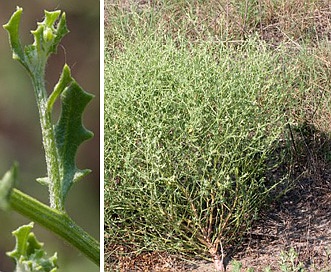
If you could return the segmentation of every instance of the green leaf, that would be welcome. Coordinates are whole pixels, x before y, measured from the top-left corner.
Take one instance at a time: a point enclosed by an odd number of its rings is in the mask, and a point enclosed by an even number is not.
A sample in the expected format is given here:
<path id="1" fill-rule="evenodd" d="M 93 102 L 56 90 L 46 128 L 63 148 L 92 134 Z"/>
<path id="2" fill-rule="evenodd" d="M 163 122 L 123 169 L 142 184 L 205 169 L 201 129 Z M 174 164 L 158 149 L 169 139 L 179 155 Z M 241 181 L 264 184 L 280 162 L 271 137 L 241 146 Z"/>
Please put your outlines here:
<path id="1" fill-rule="evenodd" d="M 55 127 L 55 138 L 59 159 L 59 163 L 61 174 L 61 199 L 64 201 L 67 194 L 72 184 L 91 172 L 88 169 L 80 170 L 76 167 L 75 158 L 78 148 L 82 142 L 93 137 L 93 133 L 85 128 L 82 123 L 82 115 L 86 106 L 94 96 L 84 91 L 70 75 L 70 71 L 68 66 L 65 66 L 60 80 L 55 89 L 54 93 L 56 92 L 61 93 L 62 109 L 60 117 Z M 62 82 L 62 81 L 69 83 L 67 87 Z"/>
<path id="2" fill-rule="evenodd" d="M 56 53 L 57 47 L 60 42 L 65 35 L 69 32 L 66 25 L 66 17 L 64 12 L 61 16 L 61 10 L 51 12 L 45 11 L 45 18 L 43 22 L 39 23 L 36 30 L 31 32 L 34 36 L 34 49 L 38 52 L 45 51 L 48 57 L 52 53 Z M 58 18 L 60 18 L 56 26 L 55 25 Z"/>
<path id="3" fill-rule="evenodd" d="M 2 179 L 0 181 L 0 208 L 6 210 L 10 207 L 9 201 L 10 195 L 13 189 L 17 182 L 17 164 L 15 163 L 10 170 L 6 172 Z"/>
<path id="4" fill-rule="evenodd" d="M 37 71 L 43 71 L 45 67 L 48 58 L 51 53 L 55 53 L 58 45 L 62 38 L 69 32 L 66 26 L 66 17 L 64 12 L 60 17 L 61 11 L 55 11 L 51 12 L 45 11 L 45 18 L 43 22 L 38 23 L 37 29 L 31 32 L 34 37 L 34 43 L 23 48 L 19 36 L 19 27 L 23 10 L 23 9 L 18 6 L 16 12 L 11 17 L 8 23 L 3 26 L 8 32 L 13 53 L 13 58 L 21 62 L 32 76 Z M 55 24 L 58 19 L 56 27 Z"/>
<path id="5" fill-rule="evenodd" d="M 17 8 L 16 12 L 12 15 L 8 23 L 3 26 L 8 32 L 9 34 L 10 43 L 12 48 L 13 55 L 13 59 L 19 60 L 25 67 L 25 59 L 23 51 L 19 37 L 19 26 L 23 9 L 18 7 Z"/>
<path id="6" fill-rule="evenodd" d="M 54 103 L 59 96 L 64 90 L 64 89 L 72 83 L 73 79 L 71 76 L 70 67 L 69 69 L 68 65 L 64 65 L 62 73 L 58 82 L 54 88 L 53 92 L 50 95 L 47 102 L 47 111 L 51 112 L 53 107 Z"/>
<path id="7" fill-rule="evenodd" d="M 48 258 L 46 253 L 43 248 L 43 244 L 38 241 L 35 236 L 31 231 L 33 227 L 33 222 L 29 223 L 31 224 L 21 226 L 17 230 L 13 231 L 13 235 L 15 236 L 16 240 L 16 245 L 14 250 L 10 252 L 7 252 L 7 255 L 15 259 L 16 263 L 16 272 L 57 272 L 57 252 L 52 257 Z"/>
<path id="8" fill-rule="evenodd" d="M 93 133 L 85 128 L 82 123 L 82 115 L 86 106 L 94 96 L 84 91 L 72 77 L 68 65 L 65 65 L 59 80 L 48 100 L 47 107 L 47 111 L 51 111 L 56 100 L 60 95 L 62 102 L 62 109 L 60 117 L 54 129 L 57 153 L 59 165 L 60 177 L 60 199 L 63 204 L 68 192 L 72 185 L 91 172 L 89 169 L 80 170 L 76 167 L 75 158 L 78 148 L 82 142 L 93 137 Z M 39 178 L 37 181 L 44 185 L 50 185 L 50 179 L 47 177 L 43 178 Z"/>

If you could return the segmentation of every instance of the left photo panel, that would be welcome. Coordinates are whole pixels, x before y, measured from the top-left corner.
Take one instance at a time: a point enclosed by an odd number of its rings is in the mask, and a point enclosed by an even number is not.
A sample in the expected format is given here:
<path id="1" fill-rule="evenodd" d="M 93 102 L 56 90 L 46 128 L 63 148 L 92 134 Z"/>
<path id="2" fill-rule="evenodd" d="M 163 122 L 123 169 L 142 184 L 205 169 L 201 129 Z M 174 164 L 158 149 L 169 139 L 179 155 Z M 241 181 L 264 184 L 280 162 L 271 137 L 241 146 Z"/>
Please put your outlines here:
<path id="1" fill-rule="evenodd" d="M 100 271 L 100 101 L 100 2 L 91 0 L 79 1 L 25 1 L 3 1 L 0 10 L 0 154 L 0 271 L 56 271 L 87 272 Z"/>

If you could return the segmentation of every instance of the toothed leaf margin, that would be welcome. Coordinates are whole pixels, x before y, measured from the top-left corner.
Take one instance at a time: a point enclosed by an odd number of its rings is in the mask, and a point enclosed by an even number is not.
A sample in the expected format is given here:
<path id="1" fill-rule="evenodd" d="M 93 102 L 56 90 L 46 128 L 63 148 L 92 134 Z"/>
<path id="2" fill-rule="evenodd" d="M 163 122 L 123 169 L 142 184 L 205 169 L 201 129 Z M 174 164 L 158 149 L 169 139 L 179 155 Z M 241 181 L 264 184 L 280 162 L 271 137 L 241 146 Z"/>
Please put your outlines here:
<path id="1" fill-rule="evenodd" d="M 7 255 L 16 260 L 16 272 L 56 272 L 58 267 L 57 264 L 57 252 L 51 257 L 47 258 L 47 254 L 43 248 L 43 243 L 40 243 L 36 238 L 34 234 L 31 230 L 33 227 L 33 222 L 29 223 L 31 224 L 21 226 L 17 230 L 13 231 L 13 235 L 15 236 L 16 240 L 16 245 L 14 250 L 10 252 L 7 252 Z"/>

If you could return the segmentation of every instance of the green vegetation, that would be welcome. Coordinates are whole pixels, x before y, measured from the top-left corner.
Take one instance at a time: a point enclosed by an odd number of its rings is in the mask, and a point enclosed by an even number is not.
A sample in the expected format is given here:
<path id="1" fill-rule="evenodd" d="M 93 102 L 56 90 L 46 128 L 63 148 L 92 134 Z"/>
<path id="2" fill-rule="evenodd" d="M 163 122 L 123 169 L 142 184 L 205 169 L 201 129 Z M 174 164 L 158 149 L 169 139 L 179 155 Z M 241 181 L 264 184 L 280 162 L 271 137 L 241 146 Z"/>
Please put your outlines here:
<path id="1" fill-rule="evenodd" d="M 99 243 L 75 223 L 68 215 L 64 206 L 68 191 L 74 183 L 90 172 L 89 170 L 80 170 L 76 168 L 75 159 L 77 150 L 82 142 L 91 138 L 93 133 L 85 129 L 82 123 L 82 115 L 86 106 L 93 96 L 83 90 L 71 76 L 69 67 L 65 64 L 59 81 L 54 88 L 53 92 L 48 96 L 46 89 L 45 74 L 46 66 L 49 56 L 56 51 L 61 40 L 68 32 L 65 14 L 60 11 L 49 12 L 45 11 L 45 20 L 39 23 L 37 29 L 31 32 L 34 38 L 34 43 L 23 47 L 20 41 L 19 28 L 23 8 L 18 8 L 4 27 L 8 33 L 14 59 L 19 61 L 27 71 L 31 79 L 35 92 L 41 126 L 48 177 L 37 179 L 41 184 L 47 185 L 49 190 L 50 207 L 16 189 L 17 181 L 17 168 L 16 164 L 8 171 L 0 181 L 0 200 L 1 208 L 6 209 L 10 208 L 47 228 L 60 236 L 78 249 L 96 264 L 99 265 Z M 49 259 L 44 259 L 45 254 L 40 243 L 36 239 L 33 233 L 29 233 L 33 225 L 31 224 L 20 228 L 13 233 L 16 237 L 17 242 L 16 249 L 7 255 L 16 259 L 16 271 L 57 271 L 56 254 Z M 61 97 L 62 110 L 57 124 L 53 124 L 53 108 L 55 101 Z"/>
<path id="2" fill-rule="evenodd" d="M 221 45 L 203 44 L 189 49 L 184 43 L 180 49 L 171 42 L 154 41 L 149 37 L 125 48 L 125 53 L 112 60 L 108 59 L 106 71 L 107 80 L 106 85 L 105 143 L 107 172 L 107 188 L 106 223 L 110 228 L 110 236 L 118 243 L 131 241 L 138 247 L 145 247 L 150 250 L 177 250 L 183 252 L 194 252 L 206 255 L 208 251 L 216 251 L 220 242 L 227 244 L 238 236 L 238 232 L 247 227 L 255 214 L 265 202 L 269 192 L 276 184 L 270 184 L 265 175 L 281 162 L 274 158 L 279 139 L 285 128 L 284 106 L 285 102 L 284 84 L 278 84 L 282 71 L 278 58 L 268 53 L 262 44 L 250 41 L 233 50 Z"/>
<path id="3" fill-rule="evenodd" d="M 33 222 L 27 225 L 23 225 L 13 232 L 16 238 L 16 245 L 15 250 L 6 254 L 16 260 L 17 266 L 16 271 L 49 271 L 53 272 L 57 271 L 57 256 L 56 252 L 51 258 L 45 258 L 47 254 L 43 249 L 43 244 L 38 241 L 35 236 L 34 233 L 30 232 L 33 227 Z"/>
<path id="4" fill-rule="evenodd" d="M 295 6 L 295 1 L 269 1 L 270 6 L 259 1 L 227 1 L 218 5 L 213 1 L 174 1 L 155 1 L 151 4 L 141 4 L 138 0 L 131 5 L 106 1 L 105 103 L 105 210 L 106 246 L 110 248 L 126 248 L 124 252 L 159 251 L 212 258 L 217 269 L 221 271 L 225 249 L 237 243 L 248 230 L 260 211 L 276 198 L 286 192 L 291 184 L 290 171 L 294 161 L 301 157 L 306 150 L 306 142 L 301 139 L 312 136 L 304 127 L 314 127 L 317 136 L 330 137 L 330 104 L 331 98 L 329 60 L 330 48 L 323 38 L 324 33 L 310 27 L 313 22 L 305 21 L 305 27 L 287 27 L 283 20 L 290 16 L 287 12 Z M 312 2 L 304 6 L 297 6 L 298 10 L 310 15 L 318 3 Z M 280 31 L 275 34 L 266 33 L 266 27 L 272 23 Z M 326 145 L 318 150 L 328 159 L 330 152 Z M 324 7 L 321 2 L 319 7 L 322 13 Z"/>

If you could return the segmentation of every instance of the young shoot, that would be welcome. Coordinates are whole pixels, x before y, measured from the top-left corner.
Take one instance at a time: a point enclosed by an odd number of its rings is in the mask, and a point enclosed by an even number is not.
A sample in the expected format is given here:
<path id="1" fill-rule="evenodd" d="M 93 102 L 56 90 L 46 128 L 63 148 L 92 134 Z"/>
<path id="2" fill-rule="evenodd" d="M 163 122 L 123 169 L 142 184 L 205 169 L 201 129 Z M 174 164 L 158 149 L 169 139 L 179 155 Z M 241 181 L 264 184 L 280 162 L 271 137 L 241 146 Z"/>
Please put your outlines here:
<path id="1" fill-rule="evenodd" d="M 65 13 L 58 10 L 51 12 L 45 11 L 45 19 L 37 24 L 37 30 L 31 31 L 34 39 L 32 44 L 23 46 L 20 41 L 19 28 L 23 9 L 18 7 L 4 28 L 8 32 L 13 58 L 22 64 L 30 76 L 34 90 L 39 113 L 44 151 L 48 176 L 36 179 L 42 184 L 48 186 L 50 205 L 48 206 L 27 195 L 15 188 L 17 181 L 17 168 L 16 164 L 6 173 L 0 182 L 0 208 L 7 209 L 13 209 L 34 221 L 42 225 L 63 238 L 78 249 L 99 266 L 99 243 L 74 222 L 68 215 L 65 209 L 65 202 L 69 191 L 74 183 L 80 180 L 90 172 L 89 168 L 82 170 L 77 168 L 75 161 L 76 154 L 79 147 L 83 142 L 93 137 L 93 133 L 85 128 L 82 122 L 82 116 L 86 106 L 94 96 L 84 91 L 78 83 L 72 78 L 69 66 L 65 63 L 59 80 L 49 96 L 46 90 L 45 72 L 48 59 L 51 54 L 56 53 L 58 46 L 62 39 L 68 32 Z M 13 233 L 16 237 L 17 242 L 16 249 L 8 254 L 16 260 L 17 271 L 56 271 L 56 254 L 47 260 L 41 245 L 30 231 L 34 223 L 21 227 Z M 61 113 L 56 123 L 53 122 L 53 106 L 57 99 L 61 99 Z"/>

